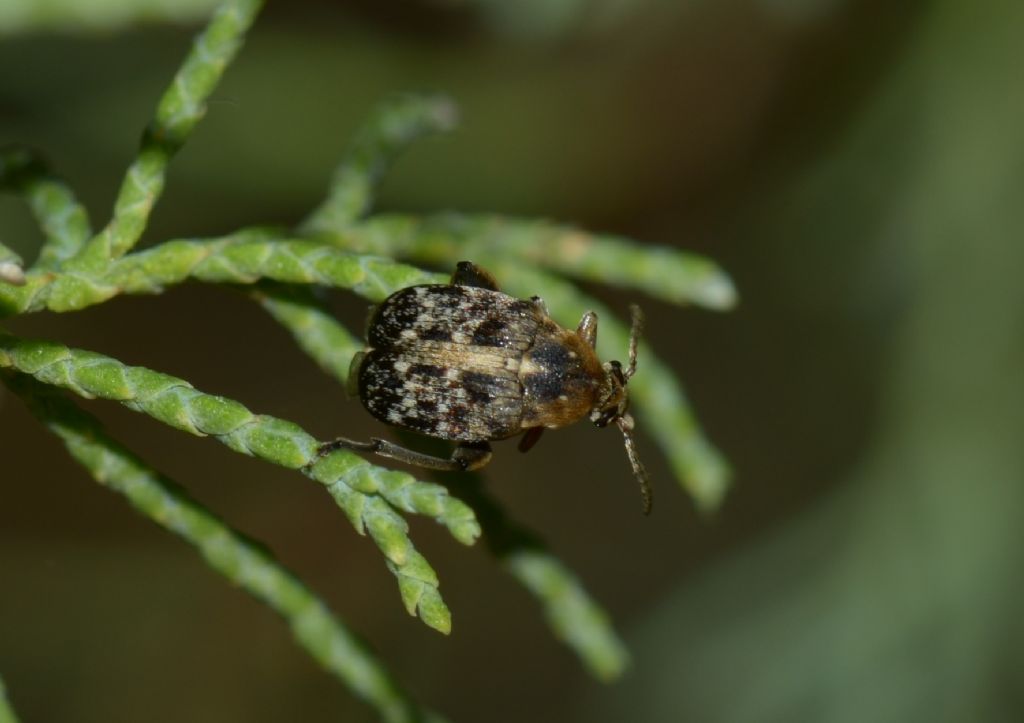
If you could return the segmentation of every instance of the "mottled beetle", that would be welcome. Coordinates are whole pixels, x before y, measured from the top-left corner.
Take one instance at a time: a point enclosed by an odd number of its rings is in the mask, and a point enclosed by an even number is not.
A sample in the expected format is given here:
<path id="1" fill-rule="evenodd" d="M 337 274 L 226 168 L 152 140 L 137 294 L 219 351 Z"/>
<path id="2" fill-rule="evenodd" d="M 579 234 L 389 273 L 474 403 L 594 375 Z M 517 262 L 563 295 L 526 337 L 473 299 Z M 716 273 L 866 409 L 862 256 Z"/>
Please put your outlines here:
<path id="1" fill-rule="evenodd" d="M 419 453 L 375 437 L 366 443 L 340 438 L 323 446 L 321 454 L 342 447 L 376 454 L 426 468 L 451 471 L 480 469 L 491 460 L 490 442 L 524 434 L 519 444 L 520 451 L 529 451 L 545 429 L 563 427 L 587 417 L 599 428 L 614 422 L 623 433 L 627 454 L 641 489 L 644 513 L 651 511 L 651 492 L 647 474 L 636 453 L 626 384 L 635 372 L 637 344 L 642 322 L 639 308 L 633 305 L 628 367 L 624 370 L 618 360 L 601 364 L 595 352 L 598 318 L 594 312 L 585 313 L 575 331 L 566 330 L 551 320 L 543 301 L 537 296 L 526 302 L 500 292 L 493 276 L 466 260 L 458 264 L 449 284 L 411 286 L 391 295 L 372 311 L 367 333 L 368 348 L 353 358 L 347 387 L 377 420 L 432 437 L 459 442 L 449 459 Z"/>

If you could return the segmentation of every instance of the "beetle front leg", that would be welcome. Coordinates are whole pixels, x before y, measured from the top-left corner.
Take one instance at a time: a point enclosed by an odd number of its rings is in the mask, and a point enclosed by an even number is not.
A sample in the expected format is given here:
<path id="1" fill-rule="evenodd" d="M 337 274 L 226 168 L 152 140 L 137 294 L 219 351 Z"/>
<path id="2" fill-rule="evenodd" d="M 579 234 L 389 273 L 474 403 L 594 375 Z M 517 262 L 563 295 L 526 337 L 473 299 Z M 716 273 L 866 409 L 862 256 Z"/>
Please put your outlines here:
<path id="1" fill-rule="evenodd" d="M 598 318 L 596 313 L 592 311 L 588 311 L 582 317 L 576 331 L 577 335 L 587 343 L 591 348 L 595 348 L 596 344 L 597 334 Z"/>
<path id="2" fill-rule="evenodd" d="M 415 466 L 440 471 L 470 471 L 480 469 L 491 460 L 491 448 L 487 442 L 473 443 L 463 443 L 456 447 L 451 456 L 447 459 L 415 451 L 379 438 L 371 438 L 369 442 L 361 442 L 344 438 L 338 438 L 320 446 L 317 451 L 318 458 L 342 448 L 362 452 L 371 453 Z"/>

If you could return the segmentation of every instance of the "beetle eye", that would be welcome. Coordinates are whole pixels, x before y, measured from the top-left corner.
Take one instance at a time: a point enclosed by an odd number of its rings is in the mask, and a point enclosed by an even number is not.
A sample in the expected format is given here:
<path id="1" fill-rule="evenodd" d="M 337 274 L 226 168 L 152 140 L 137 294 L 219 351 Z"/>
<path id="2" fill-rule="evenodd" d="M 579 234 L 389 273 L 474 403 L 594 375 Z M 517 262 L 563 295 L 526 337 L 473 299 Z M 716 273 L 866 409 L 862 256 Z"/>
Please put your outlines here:
<path id="1" fill-rule="evenodd" d="M 590 420 L 598 427 L 605 427 L 619 414 L 619 402 L 623 393 L 623 380 L 620 363 L 616 361 L 611 361 L 604 364 L 605 376 L 600 395 L 590 413 Z"/>
<path id="2" fill-rule="evenodd" d="M 623 373 L 621 362 L 613 360 L 609 362 L 610 372 L 620 384 L 624 386 L 626 382 L 626 379 Z"/>

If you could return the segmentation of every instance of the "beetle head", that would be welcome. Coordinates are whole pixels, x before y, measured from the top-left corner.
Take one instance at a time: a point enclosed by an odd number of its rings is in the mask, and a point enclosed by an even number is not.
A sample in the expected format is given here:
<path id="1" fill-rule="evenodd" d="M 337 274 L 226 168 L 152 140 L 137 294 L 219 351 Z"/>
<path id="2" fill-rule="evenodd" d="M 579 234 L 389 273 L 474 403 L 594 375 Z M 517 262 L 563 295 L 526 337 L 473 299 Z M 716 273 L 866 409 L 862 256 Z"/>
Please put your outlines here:
<path id="1" fill-rule="evenodd" d="M 624 371 L 619 361 L 610 361 L 603 365 L 605 376 L 598 402 L 591 411 L 590 418 L 597 427 L 604 427 L 613 422 L 618 426 L 623 435 L 626 449 L 635 477 L 640 485 L 644 514 L 650 514 L 652 497 L 648 474 L 637 454 L 633 435 L 634 420 L 628 411 L 629 406 L 628 381 L 635 374 L 637 362 L 637 346 L 643 323 L 642 313 L 638 306 L 631 305 L 632 326 L 629 344 L 628 366 Z"/>

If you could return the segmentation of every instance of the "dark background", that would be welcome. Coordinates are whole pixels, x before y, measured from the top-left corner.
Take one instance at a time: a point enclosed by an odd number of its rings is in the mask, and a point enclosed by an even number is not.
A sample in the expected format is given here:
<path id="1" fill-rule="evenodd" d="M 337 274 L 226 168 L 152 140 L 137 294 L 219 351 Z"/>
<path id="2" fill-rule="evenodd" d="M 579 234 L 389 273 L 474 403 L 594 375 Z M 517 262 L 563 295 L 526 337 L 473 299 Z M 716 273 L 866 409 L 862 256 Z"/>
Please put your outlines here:
<path id="1" fill-rule="evenodd" d="M 117 436 L 233 525 L 268 544 L 366 638 L 419 699 L 459 721 L 967 721 L 1016 719 L 1021 715 L 1021 524 L 1024 520 L 1024 90 L 1020 44 L 1024 7 L 1010 0 L 887 3 L 867 0 L 416 2 L 270 3 L 209 104 L 208 114 L 175 162 L 145 239 L 220 234 L 254 222 L 295 223 L 321 198 L 332 168 L 356 125 L 391 91 L 448 92 L 463 110 L 458 132 L 418 143 L 386 178 L 377 209 L 491 211 L 545 217 L 706 253 L 732 273 L 743 302 L 727 315 L 644 300 L 650 340 L 678 372 L 710 436 L 735 468 L 735 486 L 716 515 L 699 515 L 641 430 L 639 442 L 656 481 L 656 513 L 643 519 L 618 441 L 585 425 L 551 434 L 526 458 L 502 444 L 487 474 L 490 488 L 518 518 L 537 529 L 612 613 L 636 659 L 625 679 L 611 686 L 596 683 L 549 633 L 534 602 L 480 549 L 463 549 L 432 523 L 413 520 L 413 539 L 437 568 L 455 625 L 448 639 L 406 616 L 378 550 L 352 530 L 324 492 L 295 474 L 179 433 L 110 403 L 87 403 Z M 304 655 L 275 616 L 211 572 L 193 552 L 91 481 L 14 399 L 0 395 L 0 669 L 18 711 L 31 721 L 372 721 L 370 711 Z M 141 131 L 199 26 L 109 21 L 109 1 L 75 19 L 61 15 L 23 25 L 0 9 L 0 143 L 25 142 L 43 150 L 102 225 Z M 192 284 L 153 298 L 124 298 L 68 316 L 41 314 L 4 323 L 19 334 L 55 339 L 163 371 L 298 424 L 320 437 L 365 434 L 368 418 L 259 309 L 229 291 Z M 21 201 L 1 197 L 0 238 L 30 258 L 39 238 Z M 366 302 L 339 293 L 338 314 L 358 328 Z M 620 310 L 635 296 L 594 289 Z"/>

